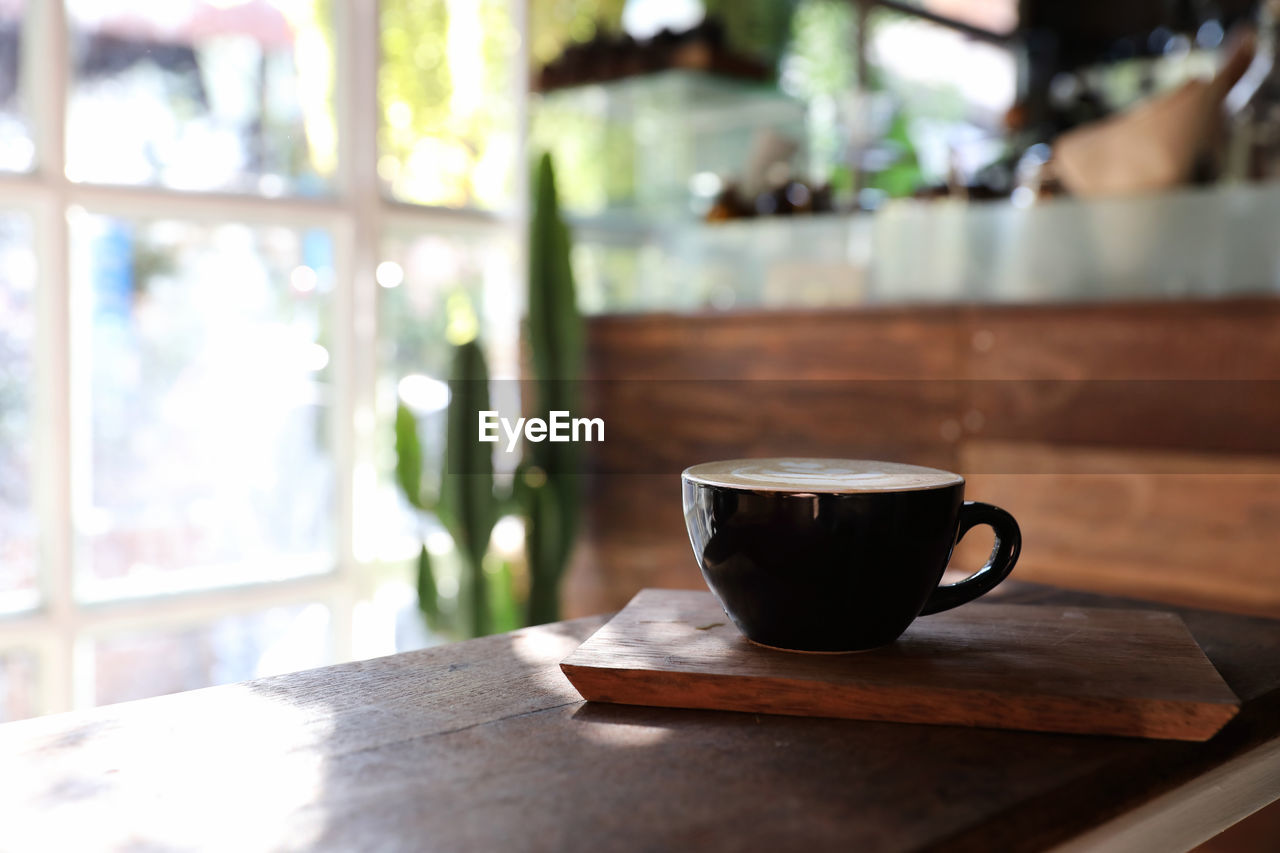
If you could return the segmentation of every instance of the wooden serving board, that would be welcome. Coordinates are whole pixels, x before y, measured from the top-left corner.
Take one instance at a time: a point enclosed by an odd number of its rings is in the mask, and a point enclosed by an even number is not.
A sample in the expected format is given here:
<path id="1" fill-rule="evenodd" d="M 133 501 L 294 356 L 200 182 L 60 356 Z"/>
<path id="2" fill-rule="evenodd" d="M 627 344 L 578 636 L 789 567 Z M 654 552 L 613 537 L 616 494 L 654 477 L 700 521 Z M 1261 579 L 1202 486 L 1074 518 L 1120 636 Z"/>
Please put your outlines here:
<path id="1" fill-rule="evenodd" d="M 754 645 L 741 635 L 709 592 L 648 589 L 637 594 L 629 604 L 560 664 L 563 672 L 586 700 L 625 704 L 1200 741 L 1210 738 L 1238 712 L 1239 701 L 1203 653 L 1179 616 L 1167 612 L 980 603 L 916 620 L 896 644 L 872 651 L 840 655 L 785 652 Z"/>

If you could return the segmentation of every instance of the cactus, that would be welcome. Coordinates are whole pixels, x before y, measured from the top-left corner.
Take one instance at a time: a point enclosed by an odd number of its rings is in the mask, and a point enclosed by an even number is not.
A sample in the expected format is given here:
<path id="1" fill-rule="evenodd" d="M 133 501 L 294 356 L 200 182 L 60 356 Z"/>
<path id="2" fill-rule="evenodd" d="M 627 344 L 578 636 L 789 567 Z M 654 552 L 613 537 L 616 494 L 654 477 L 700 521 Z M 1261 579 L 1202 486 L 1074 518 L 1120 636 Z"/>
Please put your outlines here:
<path id="1" fill-rule="evenodd" d="M 417 430 L 417 419 L 408 407 L 401 403 L 397 407 L 394 429 L 396 459 L 395 480 L 410 505 L 419 510 L 425 511 L 430 508 L 422 492 L 422 451 Z M 417 587 L 419 607 L 428 625 L 436 629 L 441 629 L 441 613 L 433 568 L 429 552 L 424 544 L 420 549 L 417 561 Z"/>
<path id="2" fill-rule="evenodd" d="M 570 262 L 570 237 L 559 211 L 551 156 L 545 153 L 539 160 L 533 182 L 534 196 L 530 223 L 527 338 L 536 380 L 536 412 L 544 419 L 550 411 L 576 411 L 582 365 L 584 333 Z M 579 452 L 574 444 L 545 442 L 526 446 L 527 456 L 517 479 L 517 490 L 526 516 L 526 544 L 530 582 L 527 622 L 532 625 L 554 620 L 559 616 L 558 595 L 559 584 L 570 557 L 577 529 L 580 498 Z"/>
<path id="3" fill-rule="evenodd" d="M 472 636 L 481 636 L 489 632 L 489 610 L 483 561 L 498 513 L 494 489 L 491 447 L 479 441 L 477 426 L 478 412 L 489 408 L 488 372 L 481 347 L 474 340 L 456 347 L 452 375 L 449 381 L 450 403 L 448 412 L 445 463 L 439 512 L 463 557 L 467 572 L 463 589 L 470 608 Z"/>
<path id="4" fill-rule="evenodd" d="M 439 597 L 435 581 L 434 572 L 429 551 L 424 543 L 420 549 L 417 565 L 417 590 L 419 607 L 427 624 L 434 627 L 439 625 L 442 615 L 439 605 Z"/>
<path id="5" fill-rule="evenodd" d="M 495 594 L 488 589 L 483 563 L 499 508 L 495 495 L 490 447 L 479 442 L 476 430 L 477 411 L 489 408 L 488 375 L 482 351 L 474 340 L 455 348 L 450 384 L 450 404 L 447 419 L 444 471 L 438 498 L 433 507 L 424 496 L 421 479 L 423 457 L 414 416 L 403 404 L 398 407 L 396 421 L 396 481 L 414 507 L 435 512 L 452 535 L 465 570 L 460 588 L 465 618 L 461 632 L 468 636 L 481 636 L 491 629 L 490 609 Z M 417 583 L 420 608 L 429 624 L 439 628 L 442 617 L 432 563 L 425 546 L 419 554 Z"/>
<path id="6" fill-rule="evenodd" d="M 422 466 L 422 453 L 417 433 L 417 422 L 412 412 L 403 404 L 398 404 L 395 422 L 395 447 L 397 459 L 395 472 L 396 480 L 409 503 L 417 509 L 425 509 L 421 492 Z"/>
<path id="7" fill-rule="evenodd" d="M 422 488 L 423 457 L 412 412 L 400 405 L 396 418 L 397 482 L 413 507 L 435 511 L 452 535 L 465 568 L 462 590 L 466 615 L 465 633 L 475 636 L 512 625 L 515 606 L 511 566 L 495 563 L 492 578 L 487 577 L 484 565 L 490 537 L 501 507 L 495 495 L 490 447 L 478 441 L 476 412 L 489 408 L 488 376 L 482 351 L 474 340 L 456 348 L 451 379 L 444 472 L 438 500 L 433 506 Z M 550 155 L 541 156 L 534 179 L 534 201 L 530 229 L 528 313 L 526 335 L 535 375 L 533 413 L 546 419 L 551 411 L 576 411 L 582 366 L 584 332 L 571 269 L 569 232 L 559 212 Z M 512 495 L 525 516 L 529 590 L 524 623 L 537 625 L 559 617 L 559 585 L 570 558 L 578 525 L 581 493 L 579 451 L 573 443 L 526 443 L 526 456 L 517 471 Z M 430 624 L 445 617 L 439 606 L 430 555 L 423 547 L 418 560 L 419 605 Z"/>

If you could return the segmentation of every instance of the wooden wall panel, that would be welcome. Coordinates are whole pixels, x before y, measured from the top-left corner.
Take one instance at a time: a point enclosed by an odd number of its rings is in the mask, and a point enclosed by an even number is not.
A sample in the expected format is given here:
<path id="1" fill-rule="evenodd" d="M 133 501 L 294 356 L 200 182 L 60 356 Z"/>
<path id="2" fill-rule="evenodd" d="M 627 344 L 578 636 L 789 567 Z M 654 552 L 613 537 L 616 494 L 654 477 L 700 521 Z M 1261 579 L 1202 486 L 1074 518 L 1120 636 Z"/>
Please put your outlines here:
<path id="1" fill-rule="evenodd" d="M 1123 447 L 1186 448 L 1250 454 L 1280 452 L 1280 304 L 1273 300 L 1020 308 L 979 308 L 966 312 L 962 334 L 973 408 L 983 419 L 982 438 Z"/>
<path id="2" fill-rule="evenodd" d="M 725 452 L 748 457 L 773 454 L 883 457 L 911 453 L 924 464 L 955 461 L 950 447 L 958 436 L 946 428 L 958 418 L 962 383 L 951 382 L 763 380 L 708 381 L 682 380 L 592 382 L 587 385 L 585 410 L 606 420 L 606 443 L 592 449 L 588 470 L 603 473 L 677 473 L 692 464 L 724 457 Z"/>
<path id="3" fill-rule="evenodd" d="M 893 311 L 599 317 L 589 321 L 585 410 L 606 420 L 607 442 L 589 448 L 586 537 L 565 585 L 565 612 L 572 616 L 620 608 L 642 586 L 697 588 L 703 585 L 689 546 L 680 503 L 679 473 L 690 465 L 715 459 L 776 455 L 803 455 L 900 459 L 953 469 L 960 411 L 957 355 L 961 344 L 954 310 L 913 312 Z"/>
<path id="4" fill-rule="evenodd" d="M 964 312 L 965 375 L 974 379 L 1280 380 L 1280 299 L 1244 299 L 1224 301 L 1150 302 L 1135 304 L 1098 304 L 1074 306 L 977 307 Z"/>
<path id="5" fill-rule="evenodd" d="M 1019 578 L 1064 586 L 1280 617 L 1280 458 L 1139 450 L 1109 450 L 1044 445 L 967 442 L 960 453 L 969 495 L 1007 507 L 1017 516 L 1024 535 L 1023 557 L 1015 571 Z M 971 545 L 962 559 L 967 567 L 981 563 Z"/>
<path id="6" fill-rule="evenodd" d="M 671 315 L 622 315 L 591 318 L 588 325 L 589 378 L 618 379 L 889 379 L 958 378 L 961 342 L 956 309 L 924 308 L 909 310 L 869 309 L 861 311 L 806 311 Z"/>
<path id="7" fill-rule="evenodd" d="M 1230 453 L 1259 454 L 1280 452 L 1280 381 L 1216 381 L 1199 379 L 1181 381 L 1115 380 L 1040 381 L 1034 380 L 974 381 L 967 384 L 971 411 L 980 413 L 982 438 L 1012 441 L 1037 441 L 1077 445 L 1162 448 L 1169 450 L 1189 448 Z"/>
<path id="8" fill-rule="evenodd" d="M 696 462 L 737 456 L 826 455 L 898 459 L 962 471 L 970 480 L 969 497 L 1002 504 L 1024 521 L 1028 534 L 1020 575 L 1065 585 L 1280 616 L 1280 498 L 1274 466 L 1280 448 L 1280 299 L 1126 305 L 949 308 L 593 318 L 588 325 L 589 411 L 606 418 L 609 442 L 588 449 L 587 535 L 566 585 L 566 611 L 572 615 L 618 608 L 641 586 L 700 587 L 701 581 L 688 546 L 679 505 L 679 470 Z M 986 554 L 991 538 L 975 530 L 952 563 L 972 570 Z"/>
<path id="9" fill-rule="evenodd" d="M 683 519 L 678 471 L 675 475 L 611 475 L 596 479 L 606 485 L 595 490 L 588 502 L 586 517 L 587 530 L 565 583 L 565 614 L 601 613 L 621 608 L 638 590 L 647 587 L 696 589 L 705 588 L 692 552 Z"/>

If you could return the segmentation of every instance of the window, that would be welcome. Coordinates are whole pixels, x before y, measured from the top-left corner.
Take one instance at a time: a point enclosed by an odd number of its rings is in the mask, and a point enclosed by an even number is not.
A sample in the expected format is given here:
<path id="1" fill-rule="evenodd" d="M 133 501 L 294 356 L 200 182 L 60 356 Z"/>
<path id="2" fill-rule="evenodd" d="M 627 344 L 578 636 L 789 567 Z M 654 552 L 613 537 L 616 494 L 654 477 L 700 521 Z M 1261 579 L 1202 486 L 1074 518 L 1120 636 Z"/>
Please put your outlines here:
<path id="1" fill-rule="evenodd" d="M 456 229 L 447 233 L 429 233 L 393 226 L 385 234 L 379 270 L 379 337 L 375 405 L 377 428 L 376 434 L 377 508 L 365 530 L 369 536 L 368 549 L 383 561 L 398 562 L 415 560 L 424 539 L 418 520 L 394 482 L 395 457 L 393 431 L 397 403 L 402 401 L 416 413 L 427 454 L 427 482 L 438 479 L 440 457 L 430 450 L 443 448 L 452 346 L 478 336 L 488 344 L 488 363 L 491 377 L 515 377 L 518 373 L 517 341 L 512 332 L 518 326 L 517 303 L 511 297 L 516 287 L 516 253 L 512 235 L 485 229 Z"/>
<path id="2" fill-rule="evenodd" d="M 522 98 L 527 61 L 521 0 L 74 0 L 8 1 L 0 12 L 0 720 L 142 697 L 394 651 L 425 640 L 414 616 L 410 539 L 420 536 L 389 484 L 390 416 L 399 395 L 424 405 L 447 374 L 445 341 L 468 325 L 482 334 L 496 376 L 515 372 Z"/>
<path id="3" fill-rule="evenodd" d="M 381 47 L 383 59 L 379 81 L 380 124 L 378 173 L 394 198 L 424 204 L 499 209 L 511 205 L 517 140 L 516 113 L 510 106 L 518 36 L 512 28 L 510 0 L 381 0 Z"/>
<path id="4" fill-rule="evenodd" d="M 105 704 L 261 677 L 322 665 L 332 659 L 332 650 L 328 648 L 330 612 L 323 604 L 306 603 L 224 616 L 208 622 L 154 626 L 139 630 L 116 631 L 93 637 L 86 645 L 84 699 L 91 704 Z"/>
<path id="5" fill-rule="evenodd" d="M 21 60 L 26 52 L 23 23 L 27 7 L 26 0 L 10 0 L 0 5 L 0 171 L 24 172 L 30 170 L 34 162 L 35 151 L 29 109 L 29 99 L 24 91 L 25 76 Z"/>
<path id="6" fill-rule="evenodd" d="M 971 38 L 962 32 L 894 11 L 875 8 L 868 17 L 866 43 L 869 67 L 869 83 L 885 101 L 881 114 L 886 121 L 880 132 L 911 151 L 927 184 L 944 184 L 954 169 L 967 179 L 1004 153 L 1003 123 L 1005 113 L 1014 102 L 1017 76 L 1015 57 L 1008 48 Z M 892 124 L 901 125 L 896 135 Z"/>
<path id="7" fill-rule="evenodd" d="M 327 231 L 221 222 L 207 226 L 180 221 L 141 221 L 77 212 L 71 217 L 72 305 L 83 314 L 73 339 L 73 371 L 83 376 L 73 387 L 73 441 L 86 449 L 74 474 L 77 598 L 96 601 L 280 579 L 329 571 L 336 559 L 332 520 L 335 508 L 333 373 L 333 239 Z"/>
<path id="8" fill-rule="evenodd" d="M 0 723 L 21 719 L 38 714 L 36 656 L 28 650 L 17 649 L 0 649 Z"/>
<path id="9" fill-rule="evenodd" d="M 159 2 L 155 0 L 66 0 L 71 68 L 66 118 L 66 175 L 74 181 L 158 185 L 175 188 L 317 195 L 328 191 L 336 165 L 336 131 L 333 104 L 334 60 L 331 3 L 314 0 L 275 0 L 271 2 Z"/>
<path id="10" fill-rule="evenodd" d="M 32 224 L 30 218 L 20 213 L 0 213 L 0 566 L 0 615 L 32 608 L 37 604 L 37 532 L 33 501 L 32 458 L 34 449 L 32 395 L 35 384 L 35 262 L 32 247 Z"/>

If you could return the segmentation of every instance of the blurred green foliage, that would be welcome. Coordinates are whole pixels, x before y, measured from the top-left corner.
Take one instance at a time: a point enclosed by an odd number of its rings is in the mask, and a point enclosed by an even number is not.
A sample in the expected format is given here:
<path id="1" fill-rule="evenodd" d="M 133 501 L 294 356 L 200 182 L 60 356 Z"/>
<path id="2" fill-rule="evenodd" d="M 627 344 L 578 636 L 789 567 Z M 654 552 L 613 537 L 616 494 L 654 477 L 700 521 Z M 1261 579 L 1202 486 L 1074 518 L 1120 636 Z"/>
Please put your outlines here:
<path id="1" fill-rule="evenodd" d="M 498 502 L 494 492 L 492 445 L 479 441 L 477 426 L 479 412 L 490 409 L 489 375 L 483 352 L 478 342 L 472 340 L 457 346 L 449 383 L 450 401 L 448 410 L 444 469 L 437 512 L 441 520 L 449 530 L 466 568 L 461 594 L 470 607 L 469 629 L 475 637 L 490 633 L 491 625 L 484 560 L 488 552 L 491 534 L 498 517 Z"/>
<path id="2" fill-rule="evenodd" d="M 481 346 L 473 340 L 455 347 L 449 387 L 450 392 L 444 469 L 433 501 L 422 478 L 424 456 L 415 415 L 404 404 L 398 405 L 395 426 L 397 484 L 413 507 L 436 515 L 449 532 L 461 562 L 457 597 L 459 606 L 448 606 L 440 597 L 436 566 L 425 544 L 420 550 L 417 565 L 417 586 L 420 608 L 433 630 L 459 637 L 473 637 L 516 627 L 516 607 L 510 567 L 488 552 L 491 535 L 502 505 L 495 491 L 491 445 L 480 442 L 476 428 L 478 412 L 490 409 L 488 372 Z"/>
<path id="3" fill-rule="evenodd" d="M 560 194 L 564 207 L 580 215 L 598 213 L 613 207 L 624 207 L 634 202 L 636 194 L 636 142 L 632 120 L 628 116 L 584 111 L 578 99 L 562 99 L 554 95 L 537 100 L 530 126 L 530 147 L 550 152 L 557 162 L 565 165 L 559 176 Z"/>
<path id="4" fill-rule="evenodd" d="M 527 338 L 532 358 L 536 391 L 535 413 L 546 420 L 552 411 L 578 412 L 585 332 L 577 302 L 575 282 L 570 261 L 570 236 L 560 213 L 551 155 L 544 153 L 538 162 L 533 180 L 533 207 L 530 221 Z M 526 517 L 526 545 L 530 582 L 528 624 L 539 624 L 559 619 L 559 586 L 569 561 L 576 536 L 581 495 L 580 448 L 575 442 L 543 442 L 526 444 L 526 456 L 516 480 L 517 495 Z"/>
<path id="5" fill-rule="evenodd" d="M 791 22 L 791 37 L 784 63 L 787 90 L 800 97 L 808 99 L 820 96 L 836 97 L 852 91 L 856 83 L 857 70 L 856 45 L 856 17 L 854 5 L 846 0 L 803 0 L 796 9 Z"/>
<path id="6" fill-rule="evenodd" d="M 621 28 L 621 17 L 627 0 L 529 0 L 530 58 L 535 68 L 555 60 L 568 44 L 588 42 L 600 32 L 617 33 Z"/>
<path id="7" fill-rule="evenodd" d="M 441 599 L 438 570 L 427 547 L 420 548 L 417 565 L 419 606 L 432 629 L 456 636 L 475 636 L 559 618 L 559 589 L 576 537 L 581 486 L 579 448 L 572 442 L 527 443 L 509 495 L 495 488 L 491 444 L 480 442 L 477 429 L 478 412 L 490 409 L 489 376 L 481 345 L 473 338 L 454 347 L 450 379 L 443 470 L 433 491 L 416 415 L 403 403 L 398 406 L 395 420 L 396 482 L 412 507 L 438 517 L 450 534 L 463 569 L 459 578 L 457 601 Z M 537 163 L 529 238 L 529 284 L 526 335 L 533 362 L 535 396 L 525 407 L 531 416 L 549 420 L 550 411 L 577 411 L 585 334 L 570 265 L 570 236 L 559 210 L 550 156 L 544 154 Z M 512 499 L 524 516 L 528 586 L 525 600 L 513 566 L 490 550 L 491 531 Z"/>
<path id="8" fill-rule="evenodd" d="M 868 175 L 865 182 L 867 187 L 880 190 L 891 198 L 910 197 L 925 181 L 909 132 L 907 115 L 900 111 L 894 118 L 888 134 L 882 144 L 891 150 L 897 158 L 883 170 Z"/>
<path id="9" fill-rule="evenodd" d="M 797 6 L 797 0 L 703 0 L 704 7 L 709 15 L 716 15 L 725 23 L 728 45 L 735 50 L 746 53 L 776 68 L 790 37 L 791 31 L 791 18 Z"/>
<path id="10" fill-rule="evenodd" d="M 502 207 L 509 201 L 515 137 L 512 61 L 519 47 L 519 37 L 513 28 L 507 0 L 380 0 L 381 62 L 379 79 L 379 174 L 397 197 L 412 202 L 449 206 Z"/>
<path id="11" fill-rule="evenodd" d="M 570 44 L 588 42 L 600 33 L 616 33 L 621 31 L 621 22 L 626 0 L 531 0 L 529 12 L 530 38 L 530 58 L 535 67 L 551 62 Z M 703 0 L 703 9 L 724 21 L 729 47 L 775 65 L 789 39 L 791 17 L 798 0 Z"/>
<path id="12" fill-rule="evenodd" d="M 841 120 L 842 103 L 855 88 L 857 79 L 856 35 L 857 17 L 854 4 L 844 0 L 801 0 L 791 21 L 791 39 L 783 59 L 780 84 L 787 93 L 811 103 L 807 119 L 809 174 L 817 180 L 831 182 L 842 202 L 853 185 L 852 172 L 845 155 L 848 129 Z"/>

